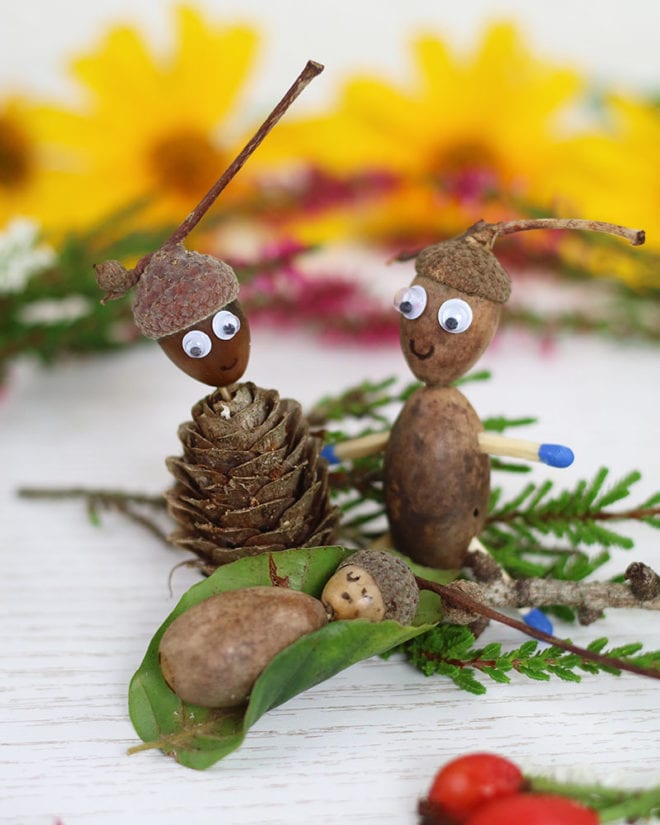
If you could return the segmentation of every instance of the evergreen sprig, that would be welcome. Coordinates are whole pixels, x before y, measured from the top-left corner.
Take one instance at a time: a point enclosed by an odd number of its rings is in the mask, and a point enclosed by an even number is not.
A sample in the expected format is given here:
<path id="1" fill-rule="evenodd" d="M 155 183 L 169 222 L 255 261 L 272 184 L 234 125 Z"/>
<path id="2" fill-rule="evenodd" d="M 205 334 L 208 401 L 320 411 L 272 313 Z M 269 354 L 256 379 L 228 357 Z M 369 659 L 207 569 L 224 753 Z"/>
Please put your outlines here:
<path id="1" fill-rule="evenodd" d="M 500 545 L 512 539 L 524 544 L 537 544 L 540 537 L 552 536 L 567 541 L 573 547 L 598 544 L 605 548 L 614 547 L 631 550 L 634 540 L 604 524 L 632 519 L 643 520 L 655 527 L 660 524 L 660 510 L 657 506 L 657 494 L 641 505 L 623 511 L 615 512 L 608 509 L 611 505 L 629 496 L 631 487 L 641 479 L 640 472 L 632 471 L 606 489 L 605 484 L 609 475 L 608 468 L 601 468 L 591 481 L 581 480 L 571 489 L 566 489 L 554 496 L 549 496 L 555 485 L 548 479 L 539 484 L 528 483 L 520 493 L 506 503 L 501 503 L 502 492 L 499 488 L 493 491 L 485 537 Z"/>
<path id="2" fill-rule="evenodd" d="M 344 422 L 348 419 L 369 420 L 375 424 L 390 425 L 391 417 L 383 412 L 384 408 L 395 402 L 405 400 L 419 384 L 413 382 L 397 392 L 392 390 L 397 381 L 393 376 L 378 382 L 365 381 L 346 390 L 340 394 L 323 396 L 306 416 L 313 426 L 324 426 L 330 422 Z M 337 433 L 337 441 L 349 436 L 342 433 Z"/>
<path id="3" fill-rule="evenodd" d="M 604 671 L 618 676 L 620 671 L 594 662 L 586 661 L 579 656 L 552 646 L 539 649 L 539 643 L 530 639 L 512 650 L 503 651 L 501 643 L 492 643 L 480 648 L 475 647 L 476 636 L 466 627 L 447 624 L 441 624 L 425 634 L 407 642 L 399 648 L 410 662 L 427 676 L 436 675 L 447 677 L 459 688 L 478 695 L 486 693 L 486 687 L 476 676 L 483 675 L 496 682 L 504 684 L 512 682 L 510 674 L 514 672 L 536 681 L 549 681 L 553 676 L 563 681 L 581 682 L 581 671 L 592 674 Z M 589 651 L 623 659 L 645 667 L 660 667 L 660 651 L 642 653 L 641 643 L 633 643 L 607 649 L 608 640 L 600 637 L 586 647 Z"/>
<path id="4" fill-rule="evenodd" d="M 612 549 L 630 550 L 635 544 L 618 526 L 640 521 L 656 528 L 660 527 L 660 493 L 655 493 L 639 504 L 620 510 L 609 509 L 616 503 L 631 496 L 631 489 L 641 478 L 640 472 L 634 471 L 608 486 L 609 471 L 602 467 L 591 481 L 581 480 L 573 488 L 551 495 L 554 486 L 551 481 L 527 485 L 509 501 L 502 503 L 502 490 L 496 487 L 491 496 L 489 519 L 481 538 L 497 561 L 509 574 L 517 578 L 530 577 L 549 577 L 577 582 L 588 577 L 610 560 Z M 573 621 L 576 615 L 570 607 L 551 608 L 554 614 L 567 621 Z M 615 531 L 611 526 L 615 521 L 618 527 Z"/>
<path id="5" fill-rule="evenodd" d="M 563 782 L 547 776 L 526 775 L 525 779 L 532 793 L 547 793 L 567 797 L 598 812 L 598 820 L 600 824 L 623 821 L 632 823 L 641 819 L 660 818 L 660 786 L 636 790 L 614 788 L 596 784 L 589 785 L 573 782 Z"/>
<path id="6" fill-rule="evenodd" d="M 390 426 L 393 418 L 391 409 L 386 409 L 392 405 L 405 403 L 412 394 L 423 385 L 417 380 L 405 384 L 400 388 L 396 388 L 397 380 L 392 376 L 378 382 L 364 381 L 338 394 L 323 396 L 306 416 L 313 426 L 324 426 L 330 422 L 342 421 L 345 425 L 348 420 L 373 421 L 372 426 L 381 425 Z M 506 419 L 503 415 L 492 419 L 487 419 L 490 423 L 488 428 L 501 432 L 508 426 L 518 426 L 536 421 L 531 418 Z M 479 370 L 462 377 L 454 382 L 454 386 L 489 380 L 492 374 L 487 370 Z M 344 438 L 350 437 L 347 433 Z"/>

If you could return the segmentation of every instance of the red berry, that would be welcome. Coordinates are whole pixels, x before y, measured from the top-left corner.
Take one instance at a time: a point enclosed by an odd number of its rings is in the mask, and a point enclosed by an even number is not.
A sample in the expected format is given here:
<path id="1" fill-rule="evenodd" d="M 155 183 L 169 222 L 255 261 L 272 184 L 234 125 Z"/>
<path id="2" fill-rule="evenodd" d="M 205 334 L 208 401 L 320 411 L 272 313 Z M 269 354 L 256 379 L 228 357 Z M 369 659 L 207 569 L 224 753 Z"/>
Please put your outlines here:
<path id="1" fill-rule="evenodd" d="M 510 761 L 497 755 L 485 753 L 476 753 L 460 757 L 446 764 L 436 776 L 429 792 L 428 803 L 459 821 L 466 819 L 471 813 L 485 803 L 497 798 L 513 794 L 520 790 L 523 780 L 522 774 L 518 767 Z"/>
<path id="2" fill-rule="evenodd" d="M 599 819 L 596 812 L 568 798 L 544 794 L 530 794 L 518 793 L 510 796 L 494 800 L 480 808 L 467 820 L 466 825 L 598 825 Z"/>

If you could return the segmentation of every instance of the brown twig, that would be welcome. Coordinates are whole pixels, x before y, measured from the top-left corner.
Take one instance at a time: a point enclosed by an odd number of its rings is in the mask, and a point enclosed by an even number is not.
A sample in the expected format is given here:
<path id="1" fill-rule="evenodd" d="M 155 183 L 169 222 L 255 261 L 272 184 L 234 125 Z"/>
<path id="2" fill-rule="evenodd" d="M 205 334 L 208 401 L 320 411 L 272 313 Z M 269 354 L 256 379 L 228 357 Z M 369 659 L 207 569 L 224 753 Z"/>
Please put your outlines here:
<path id="1" fill-rule="evenodd" d="M 629 241 L 633 246 L 642 245 L 645 241 L 645 230 L 638 230 L 607 222 L 575 219 L 540 218 L 538 219 L 523 219 L 489 224 L 481 221 L 468 231 L 469 234 L 478 235 L 485 235 L 489 238 L 492 245 L 498 236 L 539 229 L 544 230 L 577 230 L 601 232 L 621 237 Z"/>
<path id="2" fill-rule="evenodd" d="M 94 499 L 102 503 L 109 503 L 122 502 L 148 506 L 164 510 L 167 506 L 162 494 L 153 495 L 142 493 L 135 493 L 119 490 L 96 488 L 74 487 L 62 488 L 23 487 L 18 489 L 17 493 L 19 497 L 31 499 L 73 499 L 77 498 Z"/>
<path id="3" fill-rule="evenodd" d="M 310 60 L 285 94 L 256 132 L 206 194 L 178 227 L 174 231 L 170 237 L 163 245 L 168 247 L 178 244 L 194 229 L 223 190 L 234 177 L 295 100 L 313 78 L 322 72 L 324 67 L 320 63 Z M 151 255 L 147 255 L 140 260 L 134 270 L 134 275 L 139 276 L 149 261 Z"/>
<path id="4" fill-rule="evenodd" d="M 539 630 L 499 612 L 460 589 L 466 585 L 471 585 L 475 588 L 481 587 L 472 582 L 461 581 L 448 585 L 444 585 L 416 576 L 417 585 L 423 590 L 428 590 L 437 594 L 447 606 L 464 611 L 466 615 L 475 614 L 502 623 L 538 640 L 580 656 L 583 660 L 593 662 L 602 666 L 628 672 L 660 680 L 660 669 L 646 668 L 618 658 L 605 656 L 586 649 Z"/>
<path id="5" fill-rule="evenodd" d="M 93 516 L 96 508 L 101 507 L 107 510 L 115 510 L 146 529 L 157 538 L 171 548 L 171 544 L 165 531 L 154 521 L 147 516 L 136 511 L 132 505 L 152 507 L 161 510 L 165 510 L 166 503 L 162 495 L 156 496 L 139 493 L 130 493 L 125 491 L 75 487 L 69 488 L 31 488 L 27 487 L 18 489 L 18 495 L 23 498 L 56 500 L 69 499 L 81 499 L 86 502 L 89 513 Z"/>
<path id="6" fill-rule="evenodd" d="M 645 244 L 645 231 L 630 228 L 607 222 L 576 219 L 541 218 L 535 219 L 530 218 L 504 222 L 490 223 L 479 221 L 467 230 L 466 234 L 486 242 L 492 247 L 498 237 L 524 231 L 537 230 L 576 230 L 600 232 L 621 237 L 629 241 L 631 245 L 636 246 Z M 416 258 L 423 249 L 418 248 L 413 250 L 405 250 L 392 257 L 388 262 L 406 262 Z"/>
<path id="7" fill-rule="evenodd" d="M 638 608 L 650 610 L 660 610 L 660 598 L 638 599 L 628 585 L 610 582 L 592 582 L 570 581 L 547 578 L 526 578 L 507 581 L 500 579 L 481 585 L 485 602 L 494 607 L 513 607 L 518 608 L 560 605 L 597 611 L 601 611 L 609 607 L 616 608 Z"/>

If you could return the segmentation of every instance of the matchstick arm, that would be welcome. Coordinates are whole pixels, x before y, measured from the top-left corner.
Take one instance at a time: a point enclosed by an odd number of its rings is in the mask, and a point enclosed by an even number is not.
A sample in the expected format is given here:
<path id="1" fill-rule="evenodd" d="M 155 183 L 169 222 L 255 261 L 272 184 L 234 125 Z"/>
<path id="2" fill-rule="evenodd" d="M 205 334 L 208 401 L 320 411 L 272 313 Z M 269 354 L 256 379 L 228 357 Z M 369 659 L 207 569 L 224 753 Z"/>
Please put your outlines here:
<path id="1" fill-rule="evenodd" d="M 570 466 L 574 459 L 573 451 L 568 447 L 562 445 L 542 443 L 509 437 L 483 431 L 478 434 L 479 446 L 482 452 L 492 455 L 542 462 L 550 466 L 561 468 Z M 321 453 L 331 465 L 354 459 L 376 454 L 384 449 L 389 438 L 389 430 L 349 440 L 333 445 L 326 445 Z"/>
<path id="2" fill-rule="evenodd" d="M 479 435 L 479 444 L 481 451 L 488 454 L 513 458 L 519 458 L 531 461 L 539 461 L 552 467 L 563 468 L 570 466 L 574 459 L 573 451 L 567 446 L 556 444 L 542 443 L 509 437 L 482 431 Z"/>

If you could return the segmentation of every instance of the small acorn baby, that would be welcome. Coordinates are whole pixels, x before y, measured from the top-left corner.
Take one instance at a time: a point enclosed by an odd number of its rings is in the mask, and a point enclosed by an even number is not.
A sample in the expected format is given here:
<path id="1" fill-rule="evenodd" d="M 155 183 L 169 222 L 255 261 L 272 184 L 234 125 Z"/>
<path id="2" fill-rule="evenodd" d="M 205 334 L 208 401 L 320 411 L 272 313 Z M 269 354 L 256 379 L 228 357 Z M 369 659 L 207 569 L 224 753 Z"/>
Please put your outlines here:
<path id="1" fill-rule="evenodd" d="M 403 561 L 389 553 L 365 548 L 346 558 L 327 582 L 320 599 L 284 586 L 256 586 L 221 592 L 193 606 L 173 620 L 161 638 L 159 645 L 159 663 L 162 675 L 169 688 L 186 702 L 207 707 L 235 707 L 247 701 L 256 680 L 276 655 L 302 637 L 320 630 L 331 621 L 362 619 L 374 622 L 393 620 L 408 625 L 413 622 L 419 599 L 419 590 L 414 575 Z"/>
<path id="2" fill-rule="evenodd" d="M 321 598 L 332 620 L 366 619 L 375 622 L 391 619 L 405 625 L 412 623 L 419 601 L 419 590 L 414 574 L 403 561 L 390 553 L 366 548 L 355 553 L 343 561 L 325 585 Z"/>

